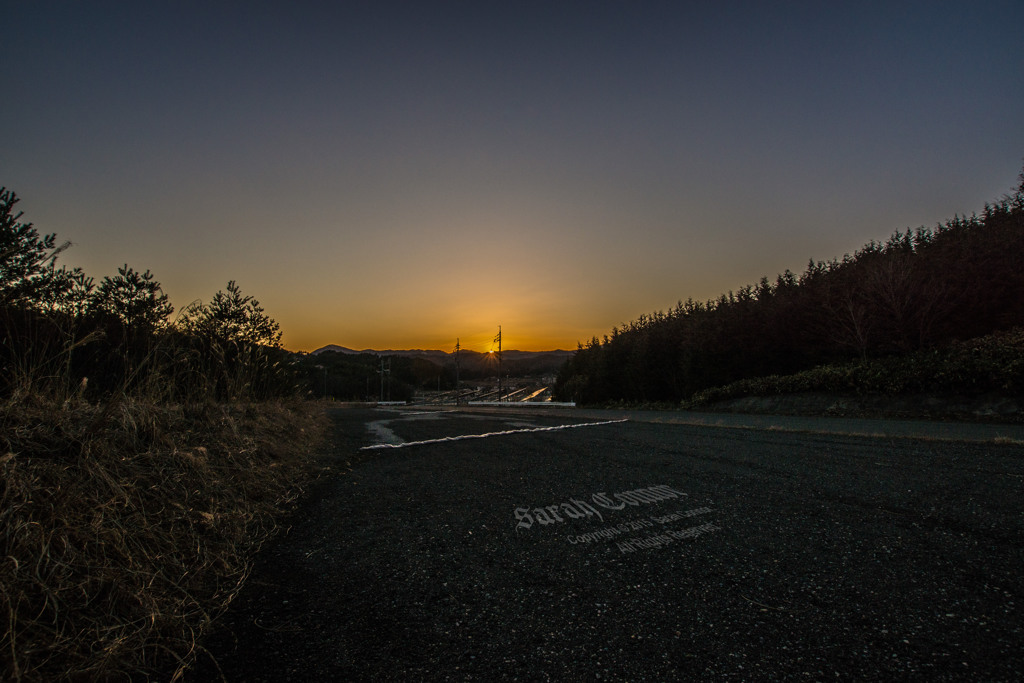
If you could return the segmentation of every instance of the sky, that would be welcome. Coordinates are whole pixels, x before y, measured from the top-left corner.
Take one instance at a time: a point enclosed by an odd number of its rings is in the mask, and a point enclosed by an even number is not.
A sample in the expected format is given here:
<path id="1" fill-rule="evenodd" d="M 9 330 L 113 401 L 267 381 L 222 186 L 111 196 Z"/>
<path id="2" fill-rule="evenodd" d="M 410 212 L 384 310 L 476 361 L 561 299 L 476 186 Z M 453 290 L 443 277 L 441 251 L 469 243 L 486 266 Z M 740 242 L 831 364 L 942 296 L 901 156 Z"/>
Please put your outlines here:
<path id="1" fill-rule="evenodd" d="M 571 349 L 626 322 L 689 298 L 701 301 L 818 260 L 835 258 L 900 231 L 975 212 L 1016 188 L 1024 160 L 1023 2 L 601 2 L 61 2 L 4 0 L 0 52 L 5 100 L 0 110 L 0 184 L 17 193 L 25 221 L 74 244 L 59 261 L 100 279 L 124 264 L 153 273 L 178 310 L 236 282 L 281 325 L 285 348 L 309 351 L 331 343 L 357 349 L 424 348 L 490 350 L 500 324 L 505 350 Z"/>

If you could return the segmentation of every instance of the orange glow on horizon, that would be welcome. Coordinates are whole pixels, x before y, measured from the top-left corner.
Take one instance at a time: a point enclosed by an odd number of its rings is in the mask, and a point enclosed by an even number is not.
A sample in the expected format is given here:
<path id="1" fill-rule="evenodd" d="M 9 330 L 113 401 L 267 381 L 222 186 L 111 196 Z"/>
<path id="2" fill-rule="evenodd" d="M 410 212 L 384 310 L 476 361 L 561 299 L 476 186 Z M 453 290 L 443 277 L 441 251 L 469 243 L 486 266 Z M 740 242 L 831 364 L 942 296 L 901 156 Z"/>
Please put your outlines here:
<path id="1" fill-rule="evenodd" d="M 307 335 L 292 335 L 285 329 L 282 345 L 285 349 L 295 352 L 310 352 L 329 345 L 337 345 L 357 351 L 366 350 L 438 350 L 452 353 L 455 348 L 455 339 L 442 341 L 423 339 L 418 340 L 407 337 L 384 339 L 377 337 L 367 339 L 361 336 L 347 339 L 344 335 L 326 335 L 322 333 Z M 531 343 L 520 338 L 516 343 L 502 343 L 503 351 L 539 352 L 561 350 L 574 351 L 577 347 L 578 342 L 590 339 L 594 332 L 571 342 L 541 338 Z M 467 343 L 461 340 L 459 348 L 463 351 L 481 353 L 488 356 L 496 356 L 498 350 L 490 348 L 490 343 Z"/>
<path id="2" fill-rule="evenodd" d="M 325 305 L 320 301 L 287 299 L 274 291 L 261 300 L 268 314 L 279 323 L 283 334 L 283 345 L 287 350 L 310 352 L 331 344 L 354 350 L 431 350 L 453 352 L 458 341 L 461 350 L 488 355 L 496 354 L 498 325 L 493 319 L 502 320 L 502 350 L 532 352 L 576 349 L 578 345 L 635 316 L 635 310 L 644 310 L 641 306 L 618 305 L 612 311 L 596 316 L 588 310 L 577 318 L 565 312 L 579 308 L 556 288 L 536 296 L 539 303 L 530 300 L 526 293 L 506 292 L 499 312 L 493 315 L 487 311 L 495 305 L 473 292 L 461 293 L 453 299 L 426 287 L 410 290 L 396 287 L 390 294 L 387 306 L 342 297 Z"/>
<path id="3" fill-rule="evenodd" d="M 415 335 L 396 330 L 382 329 L 378 331 L 344 325 L 333 326 L 329 329 L 309 329 L 298 320 L 290 321 L 288 316 L 281 316 L 277 319 L 284 334 L 282 342 L 285 349 L 292 351 L 310 352 L 328 345 L 337 345 L 357 351 L 366 350 L 438 350 L 453 353 L 458 338 L 461 350 L 495 357 L 497 350 L 494 340 L 494 333 L 488 330 L 472 335 L 461 334 L 448 337 L 440 335 Z M 610 328 L 613 323 L 602 325 L 598 322 L 593 328 L 574 330 L 557 334 L 517 335 L 513 337 L 503 334 L 502 349 L 508 351 L 538 352 L 560 350 L 576 350 L 578 342 L 584 342 Z"/>

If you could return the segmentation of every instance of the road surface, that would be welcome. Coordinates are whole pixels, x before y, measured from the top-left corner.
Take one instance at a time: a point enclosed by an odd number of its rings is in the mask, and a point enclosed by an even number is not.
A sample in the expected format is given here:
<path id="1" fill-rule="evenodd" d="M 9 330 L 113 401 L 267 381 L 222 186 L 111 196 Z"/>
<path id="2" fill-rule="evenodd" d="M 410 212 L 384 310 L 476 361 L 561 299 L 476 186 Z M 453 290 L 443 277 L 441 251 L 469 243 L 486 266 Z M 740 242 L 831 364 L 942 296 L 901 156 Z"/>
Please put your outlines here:
<path id="1" fill-rule="evenodd" d="M 716 425 L 687 414 L 633 414 L 573 411 L 371 410 L 336 410 L 331 475 L 290 521 L 291 530 L 266 549 L 247 587 L 206 645 L 228 681 L 761 680 L 1020 680 L 1024 667 L 1024 447 L 1018 428 L 965 427 L 961 435 L 940 425 L 912 423 L 906 428 L 926 438 L 887 435 L 887 423 L 855 426 L 835 421 Z M 207 657 L 194 680 L 217 675 Z"/>

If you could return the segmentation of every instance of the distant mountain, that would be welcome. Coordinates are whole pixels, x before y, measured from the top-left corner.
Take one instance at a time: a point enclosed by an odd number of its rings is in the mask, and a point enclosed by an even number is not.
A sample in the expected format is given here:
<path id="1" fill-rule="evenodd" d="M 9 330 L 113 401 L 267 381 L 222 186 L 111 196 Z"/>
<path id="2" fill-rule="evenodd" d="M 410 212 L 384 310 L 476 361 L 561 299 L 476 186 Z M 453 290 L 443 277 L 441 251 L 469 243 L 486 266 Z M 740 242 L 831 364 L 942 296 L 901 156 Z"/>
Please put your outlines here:
<path id="1" fill-rule="evenodd" d="M 375 353 L 371 351 L 358 351 L 345 347 L 331 344 L 333 345 L 327 345 L 311 352 L 311 355 L 317 355 L 326 352 L 335 352 L 347 354 Z"/>
<path id="2" fill-rule="evenodd" d="M 352 355 L 367 354 L 381 356 L 396 356 L 416 358 L 420 357 L 444 361 L 450 354 L 446 352 L 438 350 L 423 350 L 419 349 L 409 350 L 376 350 L 372 349 L 356 350 L 337 345 L 327 345 L 311 352 L 311 355 L 317 355 L 327 352 L 335 352 Z"/>

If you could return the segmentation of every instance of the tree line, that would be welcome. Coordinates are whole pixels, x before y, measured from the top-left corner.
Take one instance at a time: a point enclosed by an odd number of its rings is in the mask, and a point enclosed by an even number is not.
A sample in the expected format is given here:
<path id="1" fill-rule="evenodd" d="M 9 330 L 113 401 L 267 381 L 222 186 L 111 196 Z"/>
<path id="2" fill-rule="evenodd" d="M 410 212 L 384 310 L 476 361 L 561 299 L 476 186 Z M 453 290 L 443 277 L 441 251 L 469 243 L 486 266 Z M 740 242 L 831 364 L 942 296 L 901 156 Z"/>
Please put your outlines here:
<path id="1" fill-rule="evenodd" d="M 71 244 L 57 241 L 56 234 L 42 234 L 14 208 L 19 200 L 14 192 L 0 186 L 0 397 L 7 399 L 48 399 L 95 398 L 133 394 L 167 401 L 265 399 L 295 392 L 295 373 L 289 370 L 278 324 L 268 316 L 255 298 L 244 294 L 233 280 L 206 303 L 194 302 L 172 317 L 175 309 L 150 270 L 140 271 L 125 264 L 115 275 L 96 280 L 78 268 L 58 267 L 58 258 Z"/>
<path id="2" fill-rule="evenodd" d="M 787 270 L 772 280 L 765 278 L 707 302 L 685 301 L 666 312 L 659 311 L 612 329 L 610 334 L 581 345 L 559 374 L 555 389 L 557 398 L 592 404 L 611 402 L 679 402 L 707 389 L 754 377 L 791 374 L 827 364 L 863 361 L 936 348 L 1024 325 L 1024 172 L 1016 191 L 986 206 L 981 215 L 957 216 L 933 228 L 897 231 L 885 242 L 872 241 L 853 254 L 829 261 L 810 261 L 802 275 Z"/>

